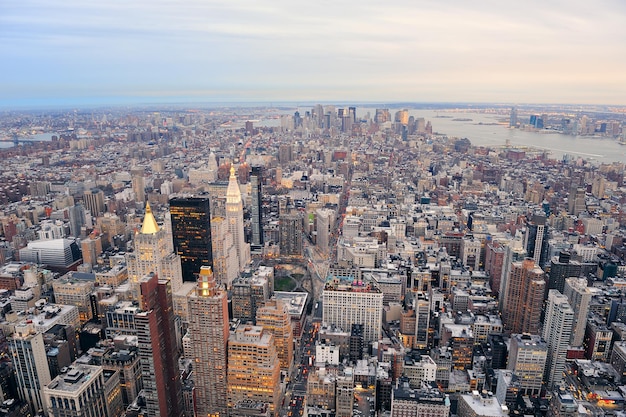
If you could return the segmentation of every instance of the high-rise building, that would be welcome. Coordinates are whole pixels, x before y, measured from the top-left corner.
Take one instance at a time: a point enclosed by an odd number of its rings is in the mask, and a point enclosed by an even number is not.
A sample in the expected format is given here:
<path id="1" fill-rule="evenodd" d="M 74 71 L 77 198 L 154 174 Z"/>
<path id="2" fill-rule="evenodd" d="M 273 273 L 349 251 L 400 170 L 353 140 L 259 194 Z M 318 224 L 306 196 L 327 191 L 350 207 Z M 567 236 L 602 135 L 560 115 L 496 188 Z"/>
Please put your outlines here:
<path id="1" fill-rule="evenodd" d="M 550 270 L 548 276 L 548 289 L 555 289 L 563 293 L 565 286 L 565 282 L 566 278 L 574 277 L 578 277 L 582 275 L 582 264 L 579 262 L 571 260 L 571 253 L 567 251 L 560 251 L 558 257 L 554 256 L 550 261 Z"/>
<path id="2" fill-rule="evenodd" d="M 345 331 L 351 330 L 353 324 L 362 324 L 364 328 L 363 337 L 367 344 L 380 338 L 381 331 L 383 300 L 383 293 L 372 283 L 366 283 L 359 281 L 354 281 L 350 278 L 344 281 L 336 277 L 326 283 L 322 294 L 323 322 L 337 326 Z"/>
<path id="3" fill-rule="evenodd" d="M 146 195 L 145 192 L 145 167 L 135 167 L 131 169 L 131 180 L 133 193 L 135 194 L 135 201 L 141 203 L 145 202 Z"/>
<path id="4" fill-rule="evenodd" d="M 583 346 L 584 346 L 586 358 L 593 361 L 600 361 L 604 362 L 608 361 L 611 348 L 611 344 L 613 335 L 613 330 L 606 325 L 605 319 L 593 313 L 586 322 L 586 328 Z"/>
<path id="5" fill-rule="evenodd" d="M 262 172 L 262 167 L 258 166 L 253 166 L 250 178 L 251 190 L 251 217 L 252 239 L 252 244 L 258 246 L 263 246 L 264 242 L 263 231 L 262 193 L 262 185 L 263 181 Z"/>
<path id="6" fill-rule="evenodd" d="M 502 312 L 502 317 L 505 331 L 509 333 L 526 333 L 537 334 L 539 330 L 541 313 L 545 288 L 544 271 L 536 264 L 534 260 L 528 258 L 521 262 L 512 262 L 510 272 L 507 282 L 505 298 L 505 307 Z"/>
<path id="7" fill-rule="evenodd" d="M 182 416 L 182 389 L 178 367 L 179 353 L 177 344 L 170 282 L 166 280 L 159 280 L 156 274 L 152 274 L 140 279 L 140 300 L 139 305 L 142 311 L 135 315 L 135 326 L 137 334 L 143 389 L 145 395 L 147 415 L 156 417 L 165 416 Z"/>
<path id="8" fill-rule="evenodd" d="M 577 347 L 582 346 L 584 337 L 587 320 L 587 316 L 592 295 L 590 288 L 587 285 L 587 280 L 584 278 L 566 278 L 564 286 L 564 295 L 567 297 L 570 304 L 575 313 L 575 327 L 573 328 L 572 335 L 570 342 L 572 346 Z"/>
<path id="9" fill-rule="evenodd" d="M 241 193 L 235 172 L 235 167 L 231 165 L 230 176 L 226 194 L 226 219 L 228 223 L 229 230 L 233 237 L 233 240 L 237 255 L 240 272 L 250 262 L 250 246 L 245 240 L 245 235 L 243 219 L 243 209 Z"/>
<path id="10" fill-rule="evenodd" d="M 545 317 L 543 326 L 542 337 L 547 342 L 548 352 L 546 366 L 546 371 L 544 377 L 546 383 L 550 390 L 561 383 L 563 376 L 567 351 L 573 326 L 574 312 L 569 304 L 566 296 L 562 295 L 559 291 L 553 289 L 548 291 L 548 298 Z"/>
<path id="11" fill-rule="evenodd" d="M 415 298 L 415 315 L 416 319 L 415 334 L 415 343 L 414 347 L 423 349 L 428 347 L 429 339 L 430 311 L 430 302 L 425 293 L 418 293 Z"/>
<path id="12" fill-rule="evenodd" d="M 531 219 L 531 220 L 526 223 L 526 230 L 524 236 L 524 245 L 528 257 L 532 258 L 539 266 L 543 265 L 547 260 L 548 248 L 547 244 L 548 234 L 548 227 L 546 224 L 546 218 L 544 214 L 534 214 Z"/>
<path id="13" fill-rule="evenodd" d="M 12 362 L 16 377 L 18 394 L 19 398 L 29 404 L 33 413 L 45 410 L 42 392 L 43 387 L 51 381 L 51 377 L 48 365 L 45 346 L 42 334 L 34 331 L 32 324 L 23 323 L 15 326 L 15 331 L 9 341 Z"/>
<path id="14" fill-rule="evenodd" d="M 522 261 L 526 256 L 526 252 L 522 245 L 521 239 L 509 241 L 505 246 L 500 280 L 500 285 L 498 293 L 499 310 L 504 311 L 507 307 L 507 300 L 505 296 L 508 290 L 508 285 L 510 276 L 511 268 L 513 262 Z"/>
<path id="15" fill-rule="evenodd" d="M 586 195 L 586 191 L 585 188 L 580 188 L 574 185 L 570 190 L 568 197 L 568 213 L 574 215 L 578 215 L 582 212 L 586 210 L 586 203 L 585 199 Z"/>
<path id="16" fill-rule="evenodd" d="M 217 415 L 226 416 L 228 411 L 227 394 L 227 346 L 229 334 L 228 303 L 226 291 L 218 286 L 210 266 L 201 267 L 198 277 L 196 292 L 188 297 L 189 313 L 189 329 L 194 375 L 196 416 L 202 416 Z"/>
<path id="17" fill-rule="evenodd" d="M 510 116 L 509 127 L 516 127 L 518 122 L 517 117 L 518 119 L 518 115 L 517 106 L 516 108 L 515 106 L 511 108 Z"/>
<path id="18" fill-rule="evenodd" d="M 520 390 L 523 395 L 528 395 L 535 396 L 540 394 L 543 381 L 543 377 L 547 356 L 547 344 L 538 335 L 522 334 L 513 334 L 511 337 L 510 351 L 507 369 L 512 370 L 519 379 L 520 385 Z"/>
<path id="19" fill-rule="evenodd" d="M 263 306 L 258 308 L 256 314 L 256 324 L 273 333 L 281 369 L 289 374 L 293 364 L 293 334 L 290 315 L 287 307 L 282 300 L 272 299 L 265 301 Z"/>
<path id="20" fill-rule="evenodd" d="M 269 403 L 271 414 L 278 417 L 280 394 L 280 363 L 276 350 L 273 334 L 260 326 L 240 325 L 229 335 L 228 346 L 228 370 L 227 374 L 228 388 L 228 403 L 229 409 L 234 408 L 237 403 L 242 400 Z"/>
<path id="21" fill-rule="evenodd" d="M 239 274 L 239 262 L 235 246 L 234 245 L 233 236 L 229 229 L 228 223 L 224 217 L 213 217 L 211 220 L 211 230 L 213 257 L 213 272 L 218 283 L 225 285 L 227 289 L 231 288 L 232 283 Z"/>
<path id="22" fill-rule="evenodd" d="M 281 255 L 288 255 L 301 256 L 303 248 L 303 241 L 302 218 L 296 214 L 286 214 L 280 216 L 279 221 L 280 245 L 280 251 Z"/>
<path id="23" fill-rule="evenodd" d="M 103 215 L 105 211 L 104 193 L 101 189 L 97 188 L 92 188 L 92 189 L 85 191 L 83 195 L 83 202 L 86 209 L 90 211 L 91 215 L 94 217 L 98 217 Z"/>
<path id="24" fill-rule="evenodd" d="M 209 201 L 208 197 L 178 197 L 170 200 L 170 208 L 172 227 L 172 234 L 174 250 L 181 258 L 183 282 L 195 282 L 197 274 L 202 266 L 213 266 L 210 214 Z"/>
<path id="25" fill-rule="evenodd" d="M 172 243 L 168 231 L 164 228 L 159 227 L 153 214 L 149 203 L 147 203 L 141 230 L 135 233 L 133 240 L 134 246 L 134 252 L 126 252 L 126 258 L 128 270 L 128 277 L 133 287 L 135 294 L 138 294 L 138 286 L 141 279 L 152 272 L 156 274 L 160 279 L 170 280 L 173 291 L 177 291 L 182 285 L 182 273 L 180 256 L 174 253 Z"/>

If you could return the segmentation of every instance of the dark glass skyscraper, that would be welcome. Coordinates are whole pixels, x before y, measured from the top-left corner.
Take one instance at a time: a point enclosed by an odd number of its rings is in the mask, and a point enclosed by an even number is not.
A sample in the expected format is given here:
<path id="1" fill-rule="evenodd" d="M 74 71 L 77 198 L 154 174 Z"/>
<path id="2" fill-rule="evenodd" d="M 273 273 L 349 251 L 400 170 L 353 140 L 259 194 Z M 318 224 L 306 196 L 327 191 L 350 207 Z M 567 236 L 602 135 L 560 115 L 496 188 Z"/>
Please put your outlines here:
<path id="1" fill-rule="evenodd" d="M 250 177 L 251 187 L 252 206 L 251 211 L 252 239 L 252 244 L 258 246 L 264 245 L 262 219 L 262 178 L 261 173 L 262 169 L 260 166 L 256 166 L 252 168 L 252 172 Z"/>
<path id="2" fill-rule="evenodd" d="M 196 275 L 202 266 L 213 266 L 209 200 L 208 197 L 183 197 L 170 199 L 170 208 L 174 249 L 181 259 L 183 282 L 196 282 Z"/>

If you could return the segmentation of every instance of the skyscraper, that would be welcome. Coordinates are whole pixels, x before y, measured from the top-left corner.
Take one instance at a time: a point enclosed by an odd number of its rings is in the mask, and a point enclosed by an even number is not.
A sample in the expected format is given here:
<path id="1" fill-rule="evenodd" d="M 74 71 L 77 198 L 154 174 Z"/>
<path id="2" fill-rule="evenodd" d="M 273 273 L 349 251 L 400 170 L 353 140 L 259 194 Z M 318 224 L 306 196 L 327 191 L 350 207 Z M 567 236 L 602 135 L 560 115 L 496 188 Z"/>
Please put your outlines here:
<path id="1" fill-rule="evenodd" d="M 229 230 L 231 232 L 236 250 L 239 263 L 239 269 L 241 272 L 250 260 L 250 247 L 245 241 L 244 225 L 243 220 L 243 209 L 241 193 L 235 172 L 235 167 L 231 165 L 229 182 L 226 194 L 226 218 L 228 222 Z"/>
<path id="2" fill-rule="evenodd" d="M 520 389 L 524 395 L 530 395 L 535 396 L 540 394 L 542 386 L 542 382 L 547 356 L 547 344 L 538 335 L 522 334 L 513 334 L 511 337 L 510 351 L 507 369 L 512 370 L 519 379 L 520 383 Z"/>
<path id="3" fill-rule="evenodd" d="M 161 279 L 165 279 L 170 281 L 174 292 L 178 290 L 182 284 L 182 273 L 180 256 L 174 253 L 171 239 L 166 229 L 160 228 L 155 219 L 150 206 L 148 202 L 146 206 L 146 211 L 141 230 L 134 235 L 133 239 L 134 247 L 134 251 L 126 254 L 129 280 L 134 286 L 135 294 L 139 294 L 138 289 L 139 281 L 145 276 L 153 272 Z"/>
<path id="4" fill-rule="evenodd" d="M 189 332 L 191 339 L 191 344 L 195 389 L 195 411 L 197 416 L 220 415 L 227 416 L 227 346 L 229 334 L 228 303 L 226 291 L 218 287 L 211 268 L 204 265 L 200 270 L 195 294 L 190 295 L 188 299 L 189 313 Z"/>
<path id="5" fill-rule="evenodd" d="M 528 258 L 521 262 L 513 262 L 507 282 L 505 298 L 505 307 L 502 312 L 502 317 L 505 331 L 509 333 L 526 333 L 537 334 L 539 330 L 540 320 L 545 288 L 544 271 L 531 259 Z"/>
<path id="6" fill-rule="evenodd" d="M 15 372 L 17 383 L 17 389 L 19 398 L 29 404 L 33 413 L 37 412 L 45 409 L 42 392 L 43 387 L 51 381 L 51 377 L 48 365 L 45 346 L 42 334 L 34 331 L 32 324 L 23 323 L 15 327 L 15 331 L 9 342 L 12 361 Z"/>
<path id="7" fill-rule="evenodd" d="M 582 346 L 587 322 L 587 316 L 592 295 L 591 291 L 587 285 L 587 280 L 584 278 L 576 278 L 572 277 L 565 280 L 564 290 L 564 294 L 568 299 L 568 301 L 575 313 L 575 326 L 572 331 L 572 336 L 570 341 L 571 345 L 577 347 Z"/>
<path id="8" fill-rule="evenodd" d="M 548 347 L 548 352 L 546 365 L 546 369 L 544 377 L 549 389 L 553 389 L 557 385 L 561 383 L 565 366 L 566 355 L 572 331 L 574 316 L 574 312 L 569 304 L 566 296 L 562 295 L 559 291 L 553 289 L 548 291 L 548 298 L 542 336 L 546 342 Z"/>
<path id="9" fill-rule="evenodd" d="M 135 167 L 131 169 L 131 175 L 132 189 L 135 196 L 135 201 L 141 203 L 145 202 L 146 195 L 145 192 L 145 171 L 144 167 Z"/>
<path id="10" fill-rule="evenodd" d="M 258 246 L 264 245 L 262 215 L 262 184 L 263 180 L 262 175 L 262 167 L 258 166 L 253 166 L 250 178 L 251 188 L 251 198 L 252 202 L 251 209 L 252 239 L 252 244 Z"/>
<path id="11" fill-rule="evenodd" d="M 240 325 L 229 335 L 228 346 L 228 405 L 231 410 L 239 401 L 248 400 L 264 403 L 268 403 L 272 414 L 277 417 L 280 395 L 280 364 L 275 346 L 273 333 L 264 330 L 262 326 Z"/>
<path id="12" fill-rule="evenodd" d="M 298 256 L 302 255 L 303 243 L 302 218 L 298 214 L 290 215 L 292 214 L 280 215 L 279 222 L 280 244 L 280 251 L 281 255 L 293 255 Z"/>
<path id="13" fill-rule="evenodd" d="M 516 127 L 517 125 L 518 114 L 517 107 L 512 107 L 511 109 L 510 116 L 509 127 Z"/>
<path id="14" fill-rule="evenodd" d="M 281 369 L 289 375 L 293 362 L 293 335 L 290 315 L 286 306 L 282 300 L 271 299 L 265 302 L 263 306 L 257 309 L 256 318 L 256 324 L 271 332 L 273 334 Z"/>
<path id="15" fill-rule="evenodd" d="M 426 294 L 422 293 L 417 293 L 415 299 L 415 315 L 416 319 L 415 336 L 415 348 L 428 348 L 429 336 L 430 310 L 430 302 Z"/>
<path id="16" fill-rule="evenodd" d="M 178 417 L 182 415 L 182 389 L 178 367 L 179 352 L 177 345 L 170 283 L 166 280 L 159 280 L 155 274 L 151 274 L 140 280 L 140 307 L 142 311 L 135 315 L 135 325 L 137 333 L 139 354 L 141 367 L 141 374 L 146 401 L 146 408 L 149 417 L 172 416 Z"/>
<path id="17" fill-rule="evenodd" d="M 91 212 L 91 217 L 97 217 L 103 215 L 105 208 L 104 195 L 103 191 L 97 188 L 93 188 L 84 192 L 83 197 L 83 201 L 85 208 Z"/>
<path id="18" fill-rule="evenodd" d="M 546 218 L 544 214 L 534 214 L 531 219 L 526 225 L 526 232 L 524 236 L 524 242 L 528 257 L 533 258 L 536 263 L 541 266 L 547 261 L 547 249 L 548 228 L 546 224 Z"/>
<path id="19" fill-rule="evenodd" d="M 196 275 L 202 266 L 213 266 L 209 199 L 205 197 L 182 197 L 170 199 L 170 208 L 174 250 L 181 258 L 183 282 L 196 282 Z"/>

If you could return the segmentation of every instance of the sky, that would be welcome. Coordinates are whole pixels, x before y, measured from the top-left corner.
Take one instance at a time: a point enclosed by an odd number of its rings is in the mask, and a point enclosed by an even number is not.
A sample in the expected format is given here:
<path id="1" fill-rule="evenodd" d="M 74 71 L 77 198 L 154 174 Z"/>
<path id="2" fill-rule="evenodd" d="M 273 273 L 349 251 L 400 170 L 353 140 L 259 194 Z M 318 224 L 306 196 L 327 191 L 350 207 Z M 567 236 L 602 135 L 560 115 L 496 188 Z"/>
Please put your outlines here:
<path id="1" fill-rule="evenodd" d="M 0 2 L 0 107 L 41 105 L 116 104 L 186 102 L 436 102 L 605 104 L 626 105 L 626 3 L 622 0 L 474 0 L 317 1 L 279 0 L 6 0 Z"/>

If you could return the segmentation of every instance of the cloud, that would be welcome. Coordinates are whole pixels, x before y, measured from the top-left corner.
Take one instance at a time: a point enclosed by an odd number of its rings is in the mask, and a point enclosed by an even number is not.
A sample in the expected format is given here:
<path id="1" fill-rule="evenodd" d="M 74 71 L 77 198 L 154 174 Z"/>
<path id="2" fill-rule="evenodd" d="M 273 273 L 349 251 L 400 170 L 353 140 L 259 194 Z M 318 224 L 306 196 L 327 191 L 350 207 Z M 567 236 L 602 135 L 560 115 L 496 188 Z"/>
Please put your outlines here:
<path id="1" fill-rule="evenodd" d="M 578 0 L 557 2 L 447 1 L 398 1 L 388 5 L 373 1 L 313 2 L 235 0 L 231 1 L 187 0 L 178 2 L 137 0 L 132 2 L 113 0 L 106 2 L 24 0 L 0 4 L 0 51 L 7 62 L 5 79 L 0 82 L 0 93 L 8 103 L 12 98 L 99 97 L 113 91 L 126 98 L 136 96 L 183 97 L 231 97 L 254 96 L 258 99 L 297 99 L 301 95 L 313 100 L 348 99 L 381 99 L 441 101 L 521 101 L 562 102 L 568 100 L 601 103 L 626 98 L 626 59 L 622 49 L 626 40 L 625 7 L 620 1 L 605 1 L 600 5 Z"/>

